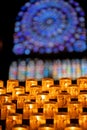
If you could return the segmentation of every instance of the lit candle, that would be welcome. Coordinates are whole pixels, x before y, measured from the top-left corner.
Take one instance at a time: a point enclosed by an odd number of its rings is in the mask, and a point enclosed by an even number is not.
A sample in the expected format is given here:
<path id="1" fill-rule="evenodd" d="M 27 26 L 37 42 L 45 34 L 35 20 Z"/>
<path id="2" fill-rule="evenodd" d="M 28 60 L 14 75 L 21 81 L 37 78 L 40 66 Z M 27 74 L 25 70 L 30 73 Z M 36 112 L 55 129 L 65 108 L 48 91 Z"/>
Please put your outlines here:
<path id="1" fill-rule="evenodd" d="M 11 113 L 16 113 L 16 104 L 12 103 L 3 103 L 1 107 L 1 120 L 5 120 L 7 116 Z"/>
<path id="2" fill-rule="evenodd" d="M 79 124 L 83 130 L 87 130 L 87 112 L 83 112 L 79 117 Z"/>
<path id="3" fill-rule="evenodd" d="M 42 92 L 42 93 L 37 94 L 36 99 L 36 103 L 38 104 L 38 108 L 43 108 L 44 103 L 47 101 L 49 101 L 49 94 L 47 93 Z"/>
<path id="4" fill-rule="evenodd" d="M 71 96 L 71 98 L 73 98 L 78 97 L 80 90 L 77 84 L 72 84 L 68 86 L 67 91 Z"/>
<path id="5" fill-rule="evenodd" d="M 80 92 L 78 96 L 78 101 L 81 102 L 83 107 L 87 106 L 87 92 Z"/>
<path id="6" fill-rule="evenodd" d="M 12 93 L 14 87 L 19 86 L 19 81 L 17 80 L 7 80 L 7 93 Z"/>
<path id="7" fill-rule="evenodd" d="M 17 124 L 22 124 L 22 114 L 16 113 L 11 113 L 13 114 L 9 114 L 6 118 L 6 130 L 12 130 L 12 127 Z"/>
<path id="8" fill-rule="evenodd" d="M 59 82 L 60 88 L 61 86 L 61 91 L 67 91 L 68 86 L 72 84 L 72 79 L 70 78 L 60 78 Z"/>
<path id="9" fill-rule="evenodd" d="M 0 87 L 4 87 L 4 81 L 2 80 L 0 80 Z"/>
<path id="10" fill-rule="evenodd" d="M 11 128 L 13 129 L 11 130 L 29 130 L 29 126 L 21 124 L 17 124 Z"/>
<path id="11" fill-rule="evenodd" d="M 53 125 L 45 124 L 44 125 L 40 125 L 38 129 L 39 130 L 55 130 Z"/>
<path id="12" fill-rule="evenodd" d="M 32 78 L 31 79 L 27 79 L 25 83 L 25 88 L 27 93 L 28 92 L 30 91 L 30 87 L 34 85 L 38 85 L 38 81 L 36 79 Z"/>
<path id="13" fill-rule="evenodd" d="M 58 107 L 61 108 L 66 108 L 67 107 L 69 102 L 70 102 L 70 94 L 65 91 L 62 91 L 59 95 L 58 93 L 57 99 Z"/>
<path id="14" fill-rule="evenodd" d="M 39 113 L 37 113 L 30 116 L 30 129 L 33 130 L 37 130 L 40 125 L 42 124 L 46 124 L 46 120 L 44 115 Z"/>
<path id="15" fill-rule="evenodd" d="M 2 94 L 6 94 L 6 88 L 4 87 L 0 87 L 0 96 Z"/>
<path id="16" fill-rule="evenodd" d="M 75 124 L 71 125 L 71 124 L 67 126 L 64 130 L 84 130 L 78 125 L 73 125 Z"/>
<path id="17" fill-rule="evenodd" d="M 80 90 L 85 90 L 86 89 L 87 91 L 87 77 L 80 77 L 78 78 L 77 79 L 77 85 L 79 86 Z"/>
<path id="18" fill-rule="evenodd" d="M 49 88 L 49 98 L 53 98 L 57 97 L 57 96 L 60 92 L 60 86 L 58 85 L 51 85 Z"/>
<path id="19" fill-rule="evenodd" d="M 82 113 L 82 104 L 80 102 L 76 101 L 71 101 L 68 105 L 68 113 L 69 111 L 70 118 L 74 118 L 78 119 L 80 114 Z"/>
<path id="20" fill-rule="evenodd" d="M 52 85 L 54 85 L 54 79 L 52 78 L 42 78 L 42 91 L 49 91 L 49 87 Z"/>
<path id="21" fill-rule="evenodd" d="M 55 130 L 59 129 L 57 130 L 62 130 L 67 126 L 65 125 L 70 124 L 70 117 L 68 113 L 60 112 L 58 112 L 58 113 L 54 115 L 54 126 Z"/>
<path id="22" fill-rule="evenodd" d="M 2 126 L 0 124 L 0 130 L 2 130 Z"/>
<path id="23" fill-rule="evenodd" d="M 51 119 L 52 118 L 53 119 L 55 114 L 58 112 L 58 107 L 56 106 L 58 106 L 56 102 L 50 101 L 49 102 L 45 102 L 43 106 L 43 114 L 44 114 L 46 119 Z"/>
<path id="24" fill-rule="evenodd" d="M 33 102 L 26 102 L 24 103 L 23 112 L 23 119 L 29 119 L 31 115 L 38 112 L 37 104 Z"/>

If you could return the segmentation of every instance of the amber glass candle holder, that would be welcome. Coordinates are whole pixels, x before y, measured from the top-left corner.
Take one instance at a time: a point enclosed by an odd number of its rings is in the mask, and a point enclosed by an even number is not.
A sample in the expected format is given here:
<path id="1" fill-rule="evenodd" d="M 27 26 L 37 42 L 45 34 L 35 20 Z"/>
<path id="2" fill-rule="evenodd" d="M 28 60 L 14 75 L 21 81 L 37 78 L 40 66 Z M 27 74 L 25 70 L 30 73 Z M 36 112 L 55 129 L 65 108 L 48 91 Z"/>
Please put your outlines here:
<path id="1" fill-rule="evenodd" d="M 49 94 L 47 93 L 42 93 L 44 92 L 37 94 L 36 98 L 36 102 L 38 106 L 38 108 L 43 108 L 44 103 L 48 101 L 49 101 Z"/>
<path id="2" fill-rule="evenodd" d="M 51 85 L 49 88 L 49 98 L 51 99 L 57 97 L 57 96 L 61 91 L 60 90 L 60 86 L 58 85 Z"/>
<path id="3" fill-rule="evenodd" d="M 80 102 L 76 101 L 71 101 L 68 105 L 68 112 L 69 114 L 71 119 L 76 118 L 74 119 L 78 119 L 80 114 L 82 113 L 82 104 Z"/>
<path id="4" fill-rule="evenodd" d="M 23 94 L 25 94 L 25 90 L 24 86 L 17 86 L 19 87 L 14 87 L 12 94 L 12 98 L 13 100 L 17 100 L 18 96 L 18 95 Z"/>
<path id="5" fill-rule="evenodd" d="M 49 91 L 49 87 L 52 85 L 54 85 L 54 79 L 52 78 L 42 78 L 42 91 Z"/>
<path id="6" fill-rule="evenodd" d="M 37 79 L 33 78 L 29 78 L 31 79 L 27 79 L 25 83 L 25 86 L 26 92 L 30 92 L 30 87 L 34 85 L 38 85 L 38 83 Z"/>
<path id="7" fill-rule="evenodd" d="M 64 130 L 83 130 L 79 125 L 71 124 L 67 126 Z"/>
<path id="8" fill-rule="evenodd" d="M 70 95 L 72 97 L 70 98 L 74 98 L 78 97 L 78 96 L 80 92 L 79 86 L 76 84 L 72 84 L 68 86 L 67 91 Z"/>
<path id="9" fill-rule="evenodd" d="M 86 92 L 84 91 L 82 92 L 80 92 L 78 96 L 78 101 L 81 102 L 83 107 L 87 107 L 87 90 Z"/>
<path id="10" fill-rule="evenodd" d="M 0 87 L 4 87 L 4 81 L 2 80 L 0 80 Z"/>
<path id="11" fill-rule="evenodd" d="M 30 129 L 33 130 L 38 130 L 38 127 L 42 124 L 46 124 L 46 120 L 44 115 L 40 113 L 37 113 L 30 116 Z"/>
<path id="12" fill-rule="evenodd" d="M 7 80 L 7 93 L 12 93 L 14 87 L 19 86 L 19 81 L 17 80 Z"/>
<path id="13" fill-rule="evenodd" d="M 17 124 L 22 124 L 22 114 L 16 113 L 11 113 L 13 114 L 9 114 L 6 118 L 6 130 L 12 130 L 12 127 Z"/>
<path id="14" fill-rule="evenodd" d="M 29 126 L 21 124 L 17 124 L 11 128 L 13 129 L 11 130 L 29 130 Z"/>
<path id="15" fill-rule="evenodd" d="M 43 114 L 44 114 L 46 119 L 53 119 L 55 114 L 58 112 L 58 107 L 57 103 L 53 101 L 48 101 L 50 102 L 45 102 L 43 106 Z"/>
<path id="16" fill-rule="evenodd" d="M 38 129 L 39 130 L 55 130 L 53 125 L 47 124 L 42 124 L 44 125 L 40 125 Z"/>
<path id="17" fill-rule="evenodd" d="M 31 115 L 38 112 L 37 104 L 33 102 L 26 102 L 24 103 L 23 112 L 23 119 L 29 119 Z"/>
<path id="18" fill-rule="evenodd" d="M 58 93 L 57 99 L 58 107 L 61 108 L 67 108 L 68 104 L 70 101 L 70 94 L 65 91 L 62 91 L 59 95 Z"/>
<path id="19" fill-rule="evenodd" d="M 81 126 L 82 130 L 87 130 L 87 112 L 83 112 L 79 117 L 79 125 Z"/>
<path id="20" fill-rule="evenodd" d="M 72 84 L 72 80 L 73 79 L 69 78 L 65 77 L 67 78 L 60 78 L 59 80 L 59 84 L 61 88 L 61 91 L 67 91 L 68 86 Z"/>
<path id="21" fill-rule="evenodd" d="M 67 113 L 63 112 L 58 112 L 54 117 L 54 126 L 55 130 L 64 130 L 64 129 L 68 123 L 69 125 L 70 123 L 70 117 L 68 113 L 66 112 Z"/>
<path id="22" fill-rule="evenodd" d="M 80 77 L 78 78 L 77 79 L 77 85 L 78 85 L 80 90 L 87 90 L 87 77 Z"/>
<path id="23" fill-rule="evenodd" d="M 8 115 L 12 113 L 16 113 L 16 104 L 12 103 L 3 103 L 1 107 L 1 120 L 5 120 Z"/>
<path id="24" fill-rule="evenodd" d="M 6 94 L 6 88 L 4 87 L 0 87 L 0 96 L 2 94 Z"/>

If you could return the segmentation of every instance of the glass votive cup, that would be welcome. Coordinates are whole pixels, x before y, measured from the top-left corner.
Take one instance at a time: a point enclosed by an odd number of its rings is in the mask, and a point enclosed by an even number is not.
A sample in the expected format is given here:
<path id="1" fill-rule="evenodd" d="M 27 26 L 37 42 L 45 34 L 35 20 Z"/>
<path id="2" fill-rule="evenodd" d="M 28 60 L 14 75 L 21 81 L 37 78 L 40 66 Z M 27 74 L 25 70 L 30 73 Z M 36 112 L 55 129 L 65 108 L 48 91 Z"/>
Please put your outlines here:
<path id="1" fill-rule="evenodd" d="M 12 97 L 13 100 L 17 100 L 19 94 L 25 94 L 25 90 L 24 86 L 17 86 L 19 87 L 15 87 L 13 88 Z"/>
<path id="2" fill-rule="evenodd" d="M 55 130 L 53 125 L 49 124 L 44 124 L 39 126 L 38 130 Z"/>
<path id="3" fill-rule="evenodd" d="M 82 104 L 78 101 L 71 101 L 70 103 L 69 101 L 68 108 L 68 112 L 70 116 L 71 119 L 78 119 L 80 114 L 81 114 L 83 110 L 82 109 Z"/>
<path id="4" fill-rule="evenodd" d="M 31 115 L 38 112 L 37 104 L 33 102 L 26 102 L 24 103 L 23 112 L 23 119 L 29 119 Z"/>
<path id="5" fill-rule="evenodd" d="M 76 84 L 72 84 L 68 86 L 67 91 L 70 95 L 72 99 L 73 98 L 78 97 L 78 96 L 80 92 L 79 86 Z"/>
<path id="6" fill-rule="evenodd" d="M 67 126 L 66 127 L 64 130 L 83 130 L 79 125 L 71 124 Z"/>
<path id="7" fill-rule="evenodd" d="M 72 84 L 72 79 L 67 77 L 65 78 L 60 78 L 59 80 L 59 84 L 61 88 L 61 91 L 67 91 L 68 86 Z"/>
<path id="8" fill-rule="evenodd" d="M 26 79 L 25 86 L 25 90 L 26 92 L 30 92 L 30 87 L 34 85 L 38 85 L 38 83 L 37 79 L 33 78 L 29 78 L 31 79 Z"/>
<path id="9" fill-rule="evenodd" d="M 68 91 L 62 91 L 59 95 L 58 93 L 57 99 L 58 107 L 61 108 L 67 108 L 68 104 L 69 103 L 71 99 L 69 98 L 71 98 L 69 93 L 66 92 Z"/>
<path id="10" fill-rule="evenodd" d="M 56 129 L 60 130 L 64 130 L 64 129 L 68 123 L 69 125 L 70 123 L 70 117 L 68 113 L 66 112 L 59 112 L 55 115 L 54 116 L 54 126 L 55 130 L 58 130 Z"/>
<path id="11" fill-rule="evenodd" d="M 29 126 L 21 124 L 17 124 L 13 126 L 12 129 L 13 130 L 29 130 Z"/>
<path id="12" fill-rule="evenodd" d="M 4 87 L 0 87 L 0 96 L 2 94 L 6 94 L 6 88 Z"/>
<path id="13" fill-rule="evenodd" d="M 7 93 L 12 93 L 14 87 L 19 86 L 19 81 L 17 80 L 7 80 Z"/>
<path id="14" fill-rule="evenodd" d="M 79 93 L 78 97 L 78 101 L 81 102 L 83 107 L 87 106 L 87 90 L 86 92 L 84 91 L 83 91 Z"/>
<path id="15" fill-rule="evenodd" d="M 30 116 L 30 129 L 33 130 L 38 130 L 38 127 L 42 124 L 46 124 L 46 120 L 44 115 L 41 113 L 37 113 Z"/>
<path id="16" fill-rule="evenodd" d="M 87 91 L 87 77 L 80 77 L 78 78 L 77 79 L 77 85 L 78 85 L 80 90 L 85 90 L 86 89 Z"/>
<path id="17" fill-rule="evenodd" d="M 49 87 L 52 85 L 54 85 L 54 79 L 52 78 L 42 78 L 42 91 L 49 91 Z"/>
<path id="18" fill-rule="evenodd" d="M 53 119 L 55 114 L 58 112 L 58 107 L 57 103 L 53 101 L 48 101 L 50 102 L 45 102 L 43 106 L 43 113 L 46 119 Z"/>
<path id="19" fill-rule="evenodd" d="M 87 112 L 83 112 L 80 116 L 79 114 L 79 123 L 80 127 L 84 130 L 87 130 Z"/>
<path id="20" fill-rule="evenodd" d="M 4 81 L 2 80 L 0 80 L 0 87 L 4 87 Z"/>
<path id="21" fill-rule="evenodd" d="M 8 115 L 12 113 L 16 113 L 16 104 L 12 103 L 3 103 L 1 107 L 1 120 L 5 120 Z"/>
<path id="22" fill-rule="evenodd" d="M 48 101 L 49 101 L 49 93 L 45 93 L 41 92 L 42 93 L 38 93 L 36 96 L 36 102 L 38 106 L 38 108 L 43 108 L 44 103 Z"/>
<path id="23" fill-rule="evenodd" d="M 12 127 L 17 124 L 22 124 L 22 114 L 16 113 L 11 113 L 13 114 L 9 114 L 6 118 L 6 130 L 12 130 Z"/>

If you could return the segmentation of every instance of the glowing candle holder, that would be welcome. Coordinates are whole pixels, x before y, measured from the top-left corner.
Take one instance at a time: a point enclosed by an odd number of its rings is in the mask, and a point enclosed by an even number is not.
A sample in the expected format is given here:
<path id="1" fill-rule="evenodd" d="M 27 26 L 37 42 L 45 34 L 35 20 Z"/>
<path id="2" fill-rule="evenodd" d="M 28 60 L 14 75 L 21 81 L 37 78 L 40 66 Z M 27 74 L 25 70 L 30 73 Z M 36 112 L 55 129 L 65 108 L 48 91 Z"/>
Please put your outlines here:
<path id="1" fill-rule="evenodd" d="M 38 85 L 38 81 L 36 79 L 32 78 L 31 79 L 27 79 L 25 83 L 25 88 L 27 93 L 28 92 L 30 91 L 30 87 L 34 85 Z"/>
<path id="2" fill-rule="evenodd" d="M 12 113 L 16 113 L 16 104 L 12 103 L 4 103 L 1 107 L 1 120 L 5 120 L 8 115 Z"/>
<path id="3" fill-rule="evenodd" d="M 64 130 L 64 129 L 68 123 L 69 125 L 70 123 L 70 117 L 68 113 L 60 112 L 58 112 L 54 117 L 54 126 L 55 130 Z"/>
<path id="4" fill-rule="evenodd" d="M 58 112 L 58 106 L 56 102 L 50 101 L 49 102 L 45 102 L 43 106 L 43 114 L 44 114 L 46 119 L 53 119 L 55 114 Z"/>
<path id="5" fill-rule="evenodd" d="M 87 90 L 87 77 L 80 77 L 78 78 L 77 79 L 77 85 L 79 86 L 80 90 Z"/>
<path id="6" fill-rule="evenodd" d="M 71 101 L 68 105 L 68 112 L 69 114 L 71 119 L 76 118 L 74 119 L 78 119 L 80 114 L 82 113 L 82 104 L 80 102 L 76 101 Z"/>
<path id="7" fill-rule="evenodd" d="M 17 124 L 11 128 L 13 129 L 11 130 L 29 130 L 29 126 L 21 124 Z"/>
<path id="8" fill-rule="evenodd" d="M 0 130 L 2 130 L 2 126 L 0 124 Z"/>
<path id="9" fill-rule="evenodd" d="M 70 78 L 60 78 L 59 82 L 60 88 L 61 86 L 61 91 L 67 91 L 68 86 L 72 84 L 72 79 Z"/>
<path id="10" fill-rule="evenodd" d="M 78 101 L 82 103 L 82 106 L 85 106 L 83 107 L 87 106 L 87 92 L 80 92 L 78 96 Z"/>
<path id="11" fill-rule="evenodd" d="M 6 88 L 2 87 L 0 87 L 0 96 L 2 94 L 6 94 Z"/>
<path id="12" fill-rule="evenodd" d="M 57 96 L 61 91 L 60 90 L 60 86 L 58 85 L 51 85 L 49 88 L 49 98 L 53 98 L 57 97 Z"/>
<path id="13" fill-rule="evenodd" d="M 29 100 L 29 95 L 27 94 L 19 94 L 17 100 L 17 109 L 23 109 L 24 103 L 27 99 L 28 98 Z"/>
<path id="14" fill-rule="evenodd" d="M 38 112 L 37 104 L 33 102 L 26 102 L 24 103 L 23 112 L 23 119 L 29 119 L 31 115 Z"/>
<path id="15" fill-rule="evenodd" d="M 32 99 L 36 99 L 36 95 L 42 91 L 42 87 L 39 85 L 32 85 L 34 86 L 30 87 L 30 98 Z"/>
<path id="16" fill-rule="evenodd" d="M 52 85 L 54 85 L 54 79 L 52 78 L 42 78 L 42 91 L 49 91 L 49 87 Z"/>
<path id="17" fill-rule="evenodd" d="M 83 130 L 87 130 L 87 112 L 83 112 L 79 117 L 79 124 Z"/>
<path id="18" fill-rule="evenodd" d="M 22 114 L 16 113 L 11 113 L 13 114 L 9 114 L 6 118 L 6 130 L 12 130 L 12 127 L 17 124 L 22 124 Z"/>
<path id="19" fill-rule="evenodd" d="M 75 125 L 74 123 L 73 125 L 71 124 L 67 126 L 64 130 L 83 130 L 79 125 Z"/>
<path id="20" fill-rule="evenodd" d="M 70 94 L 65 91 L 62 91 L 57 97 L 57 101 L 59 109 L 60 108 L 67 108 L 68 104 L 70 101 Z"/>
<path id="21" fill-rule="evenodd" d="M 45 102 L 49 101 L 49 94 L 47 93 L 42 93 L 44 92 L 37 94 L 36 99 L 36 103 L 38 104 L 38 108 L 43 108 L 43 106 Z"/>
<path id="22" fill-rule="evenodd" d="M 70 98 L 74 98 L 78 97 L 80 91 L 78 85 L 76 84 L 72 84 L 68 86 L 67 91 L 70 95 L 72 97 Z"/>
<path id="23" fill-rule="evenodd" d="M 7 93 L 12 93 L 14 87 L 19 86 L 19 81 L 17 80 L 7 80 Z"/>
<path id="24" fill-rule="evenodd" d="M 38 129 L 39 130 L 55 130 L 53 125 L 45 124 L 44 125 L 40 125 Z"/>
<path id="25" fill-rule="evenodd" d="M 33 130 L 38 130 L 38 127 L 42 124 L 46 124 L 46 120 L 43 114 L 37 113 L 30 116 L 30 129 Z"/>
<path id="26" fill-rule="evenodd" d="M 17 100 L 18 96 L 18 95 L 23 94 L 25 94 L 25 90 L 24 86 L 17 86 L 19 87 L 14 87 L 12 94 L 12 98 L 13 100 Z"/>
<path id="27" fill-rule="evenodd" d="M 2 80 L 0 80 L 0 87 L 4 87 L 4 81 Z"/>

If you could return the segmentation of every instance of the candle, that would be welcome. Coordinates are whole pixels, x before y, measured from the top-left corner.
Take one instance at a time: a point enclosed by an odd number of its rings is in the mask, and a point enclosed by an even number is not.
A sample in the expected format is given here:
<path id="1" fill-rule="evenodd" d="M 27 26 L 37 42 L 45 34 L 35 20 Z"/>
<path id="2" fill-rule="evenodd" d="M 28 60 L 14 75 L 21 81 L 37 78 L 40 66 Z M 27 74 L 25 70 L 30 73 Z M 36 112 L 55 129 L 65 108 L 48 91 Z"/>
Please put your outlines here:
<path id="1" fill-rule="evenodd" d="M 59 95 L 58 93 L 57 100 L 59 109 L 60 108 L 66 108 L 67 107 L 69 102 L 70 102 L 70 94 L 65 91 L 62 91 Z"/>
<path id="2" fill-rule="evenodd" d="M 75 125 L 74 123 L 73 125 L 71 124 L 67 126 L 64 130 L 83 130 L 79 125 Z"/>
<path id="3" fill-rule="evenodd" d="M 42 78 L 42 91 L 49 91 L 49 87 L 52 85 L 54 85 L 54 80 L 51 78 Z"/>
<path id="4" fill-rule="evenodd" d="M 44 125 L 40 125 L 38 129 L 39 130 L 55 130 L 53 125 L 45 124 Z"/>
<path id="5" fill-rule="evenodd" d="M 83 112 L 79 117 L 79 124 L 83 130 L 87 130 L 87 112 Z"/>
<path id="6" fill-rule="evenodd" d="M 68 113 L 69 111 L 70 118 L 74 118 L 78 119 L 80 114 L 82 113 L 82 104 L 80 102 L 76 101 L 71 101 L 68 105 Z"/>
<path id="7" fill-rule="evenodd" d="M 14 87 L 19 86 L 19 81 L 17 80 L 7 80 L 7 93 L 12 93 Z"/>
<path id="8" fill-rule="evenodd" d="M 2 126 L 0 124 L 0 130 L 2 130 Z"/>
<path id="9" fill-rule="evenodd" d="M 13 129 L 11 130 L 29 130 L 29 126 L 21 124 L 17 124 L 11 128 Z"/>
<path id="10" fill-rule="evenodd" d="M 43 106 L 43 114 L 44 114 L 46 119 L 51 119 L 52 118 L 53 119 L 55 114 L 58 112 L 58 107 L 57 103 L 53 101 L 48 101 L 50 102 L 45 102 Z"/>
<path id="11" fill-rule="evenodd" d="M 1 107 L 1 120 L 5 120 L 7 116 L 11 113 L 16 113 L 16 104 L 12 103 L 3 103 Z"/>
<path id="12" fill-rule="evenodd" d="M 87 77 L 80 77 L 78 78 L 77 79 L 77 85 L 79 86 L 80 90 L 85 90 L 86 89 L 87 91 Z"/>
<path id="13" fill-rule="evenodd" d="M 78 97 L 80 90 L 78 85 L 76 84 L 72 84 L 68 86 L 67 91 L 70 95 L 72 99 L 73 98 Z"/>
<path id="14" fill-rule="evenodd" d="M 57 97 L 57 96 L 60 92 L 60 86 L 58 85 L 51 85 L 49 88 L 49 98 L 53 98 Z"/>
<path id="15" fill-rule="evenodd" d="M 38 81 L 36 79 L 32 78 L 31 79 L 27 79 L 25 82 L 25 86 L 26 92 L 29 92 L 30 91 L 30 87 L 34 85 L 38 85 Z"/>
<path id="16" fill-rule="evenodd" d="M 29 119 L 31 115 L 38 112 L 37 104 L 33 102 L 26 102 L 24 103 L 23 112 L 23 119 Z"/>
<path id="17" fill-rule="evenodd" d="M 16 113 L 11 113 L 13 114 L 9 114 L 6 118 L 6 130 L 12 130 L 12 127 L 17 124 L 22 124 L 22 114 Z"/>
<path id="18" fill-rule="evenodd" d="M 0 86 L 1 88 L 4 87 L 4 81 L 2 80 L 0 80 Z"/>
<path id="19" fill-rule="evenodd" d="M 38 108 L 43 108 L 44 103 L 47 101 L 49 101 L 49 94 L 47 93 L 42 92 L 42 93 L 37 94 L 36 99 L 36 103 L 38 104 Z"/>
<path id="20" fill-rule="evenodd" d="M 30 129 L 33 130 L 38 130 L 38 127 L 42 124 L 46 124 L 46 120 L 44 115 L 40 113 L 37 113 L 30 116 Z"/>
<path id="21" fill-rule="evenodd" d="M 72 84 L 72 82 L 71 78 L 60 78 L 59 82 L 60 88 L 61 86 L 61 91 L 67 91 L 68 86 Z"/>
<path id="22" fill-rule="evenodd" d="M 2 87 L 0 87 L 0 96 L 2 94 L 6 94 L 6 88 Z"/>
<path id="23" fill-rule="evenodd" d="M 84 92 L 80 92 L 78 96 L 78 101 L 81 102 L 83 107 L 87 106 L 87 92 L 83 91 Z"/>
<path id="24" fill-rule="evenodd" d="M 56 129 L 60 130 L 64 130 L 64 129 L 68 123 L 69 125 L 70 123 L 70 117 L 68 113 L 62 112 L 58 112 L 58 113 L 54 115 L 54 126 L 55 130 L 58 130 Z"/>
<path id="25" fill-rule="evenodd" d="M 17 86 L 19 87 L 15 87 L 13 88 L 12 97 L 13 100 L 17 100 L 19 94 L 25 94 L 25 90 L 24 86 Z"/>

